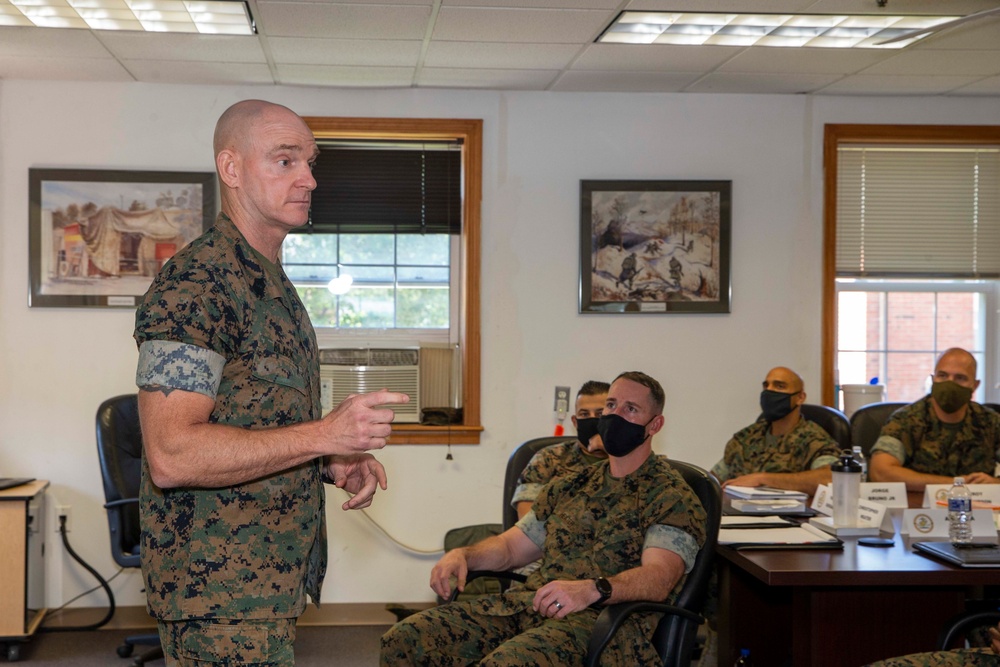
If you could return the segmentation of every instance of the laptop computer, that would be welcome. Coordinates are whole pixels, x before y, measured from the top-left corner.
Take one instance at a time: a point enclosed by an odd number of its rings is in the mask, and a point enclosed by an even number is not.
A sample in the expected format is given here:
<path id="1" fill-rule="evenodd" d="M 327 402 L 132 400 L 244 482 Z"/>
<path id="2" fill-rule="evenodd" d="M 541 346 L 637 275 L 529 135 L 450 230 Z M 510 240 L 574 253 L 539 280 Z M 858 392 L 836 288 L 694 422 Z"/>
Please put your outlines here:
<path id="1" fill-rule="evenodd" d="M 35 478 L 0 478 L 0 491 L 29 483 L 35 480 Z"/>
<path id="2" fill-rule="evenodd" d="M 937 542 L 919 541 L 913 543 L 913 547 L 918 551 L 946 561 L 964 568 L 1000 568 L 1000 545 L 987 543 L 975 543 L 971 546 L 957 547 L 948 542 Z"/>

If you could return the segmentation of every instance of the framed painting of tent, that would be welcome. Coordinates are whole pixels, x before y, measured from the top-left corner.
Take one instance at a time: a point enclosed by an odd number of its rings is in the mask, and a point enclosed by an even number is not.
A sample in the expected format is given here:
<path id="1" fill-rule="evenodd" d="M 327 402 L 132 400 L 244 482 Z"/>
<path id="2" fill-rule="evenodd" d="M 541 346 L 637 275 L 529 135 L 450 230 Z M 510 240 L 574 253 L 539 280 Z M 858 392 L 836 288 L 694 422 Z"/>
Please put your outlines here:
<path id="1" fill-rule="evenodd" d="M 178 250 L 202 233 L 214 220 L 216 208 L 214 172 L 189 172 L 53 169 L 33 169 L 29 170 L 29 305 L 33 307 L 135 307 L 159 270 Z"/>
<path id="2" fill-rule="evenodd" d="M 637 181 L 582 180 L 581 185 L 581 251 L 579 313 L 665 314 L 680 313 L 730 313 L 731 181 Z"/>

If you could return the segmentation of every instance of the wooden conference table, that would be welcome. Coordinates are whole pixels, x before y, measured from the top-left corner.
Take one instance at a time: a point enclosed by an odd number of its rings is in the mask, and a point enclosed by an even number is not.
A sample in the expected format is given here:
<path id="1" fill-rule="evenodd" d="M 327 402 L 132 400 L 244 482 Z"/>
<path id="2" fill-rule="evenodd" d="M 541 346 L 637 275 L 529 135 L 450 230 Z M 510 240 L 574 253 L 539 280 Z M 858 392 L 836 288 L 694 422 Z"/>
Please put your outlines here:
<path id="1" fill-rule="evenodd" d="M 853 667 L 896 655 L 933 650 L 945 621 L 964 609 L 966 599 L 981 598 L 985 587 L 1000 586 L 1000 569 L 963 569 L 914 553 L 899 533 L 900 516 L 894 516 L 894 546 L 887 548 L 859 546 L 856 538 L 844 538 L 844 550 L 735 550 L 721 545 L 718 550 L 719 598 L 718 626 L 719 640 L 719 665 L 732 665 L 743 647 L 749 649 L 756 667 Z"/>

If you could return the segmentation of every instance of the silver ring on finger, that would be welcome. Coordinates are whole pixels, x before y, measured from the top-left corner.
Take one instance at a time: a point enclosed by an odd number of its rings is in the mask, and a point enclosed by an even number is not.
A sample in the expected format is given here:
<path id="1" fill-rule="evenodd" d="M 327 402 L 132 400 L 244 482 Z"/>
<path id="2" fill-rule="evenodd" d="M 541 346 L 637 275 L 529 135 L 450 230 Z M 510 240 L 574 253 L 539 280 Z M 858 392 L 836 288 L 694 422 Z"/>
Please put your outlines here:
<path id="1" fill-rule="evenodd" d="M 557 610 L 562 609 L 562 605 L 560 602 L 556 601 L 553 603 Z"/>

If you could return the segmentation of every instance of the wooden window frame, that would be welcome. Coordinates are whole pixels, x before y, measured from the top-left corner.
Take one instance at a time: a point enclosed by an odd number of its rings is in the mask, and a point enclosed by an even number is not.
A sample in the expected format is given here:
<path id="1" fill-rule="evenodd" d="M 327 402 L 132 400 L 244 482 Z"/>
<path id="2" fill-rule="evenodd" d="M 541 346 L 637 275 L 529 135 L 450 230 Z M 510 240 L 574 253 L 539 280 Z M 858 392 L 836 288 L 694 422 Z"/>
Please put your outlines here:
<path id="1" fill-rule="evenodd" d="M 971 145 L 989 143 L 1000 143 L 1000 126 L 826 124 L 824 130 L 824 234 L 821 355 L 822 402 L 830 407 L 837 404 L 834 382 L 837 322 L 836 293 L 836 220 L 838 149 L 842 144 L 857 143 L 947 145 Z"/>
<path id="2" fill-rule="evenodd" d="M 462 358 L 463 423 L 449 426 L 428 426 L 416 424 L 394 424 L 389 444 L 479 444 L 482 430 L 480 408 L 481 331 L 480 312 L 482 153 L 482 119 L 423 119 L 332 117 L 304 117 L 317 139 L 393 139 L 461 141 L 463 146 L 463 230 L 461 238 L 462 260 L 460 277 L 462 314 L 458 334 Z"/>

